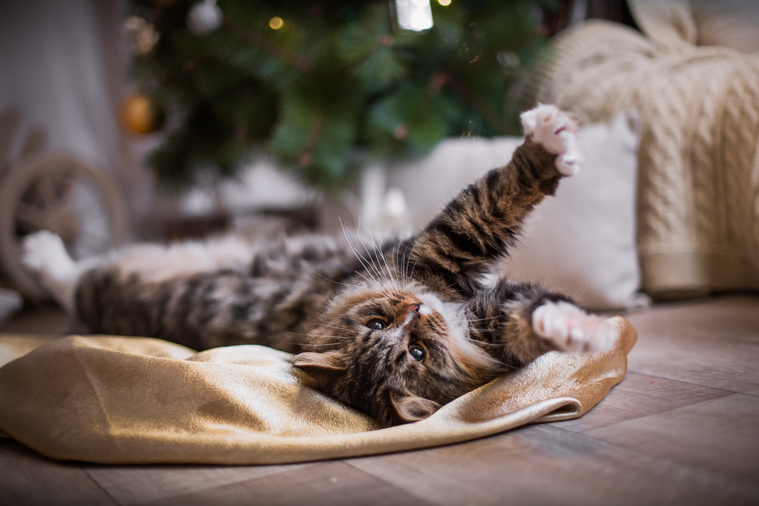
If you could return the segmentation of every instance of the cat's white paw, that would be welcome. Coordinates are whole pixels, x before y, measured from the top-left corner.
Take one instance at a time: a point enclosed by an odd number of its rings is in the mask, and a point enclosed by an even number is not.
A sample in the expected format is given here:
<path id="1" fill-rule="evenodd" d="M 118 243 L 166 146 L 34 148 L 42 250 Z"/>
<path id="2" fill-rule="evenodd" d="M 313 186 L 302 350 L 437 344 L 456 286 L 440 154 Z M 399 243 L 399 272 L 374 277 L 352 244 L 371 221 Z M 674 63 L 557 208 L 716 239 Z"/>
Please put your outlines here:
<path id="1" fill-rule="evenodd" d="M 42 230 L 29 235 L 23 240 L 21 258 L 25 266 L 37 274 L 39 280 L 48 293 L 63 307 L 73 314 L 74 308 L 74 292 L 79 273 L 76 262 L 70 257 L 61 238 L 57 235 L 46 230 Z"/>
<path id="2" fill-rule="evenodd" d="M 581 351 L 585 352 L 609 350 L 613 347 L 619 336 L 617 330 L 603 318 L 587 313 L 572 304 L 565 302 L 548 302 L 540 306 L 533 311 L 532 323 L 534 330 L 542 337 L 552 342 L 560 349 L 564 351 Z"/>
<path id="3" fill-rule="evenodd" d="M 41 230 L 25 237 L 22 243 L 22 250 L 21 259 L 24 265 L 35 272 L 42 273 L 47 273 L 53 275 L 60 275 L 68 271 L 73 267 L 73 263 L 66 250 L 63 241 L 58 235 L 46 230 Z"/>
<path id="4" fill-rule="evenodd" d="M 540 104 L 535 108 L 522 113 L 520 117 L 524 130 L 525 136 L 533 136 L 534 141 L 540 143 L 551 153 L 558 155 L 555 162 L 558 170 L 563 176 L 570 176 L 577 173 L 583 158 L 577 147 L 576 136 L 577 124 L 567 113 L 560 110 L 555 106 Z"/>

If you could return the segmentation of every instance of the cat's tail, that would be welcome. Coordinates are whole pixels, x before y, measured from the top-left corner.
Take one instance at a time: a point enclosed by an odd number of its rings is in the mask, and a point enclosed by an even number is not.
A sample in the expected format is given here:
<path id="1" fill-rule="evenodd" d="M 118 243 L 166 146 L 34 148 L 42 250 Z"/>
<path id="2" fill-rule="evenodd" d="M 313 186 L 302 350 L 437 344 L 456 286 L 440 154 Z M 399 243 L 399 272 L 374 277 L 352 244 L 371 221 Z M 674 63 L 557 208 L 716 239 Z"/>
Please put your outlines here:
<path id="1" fill-rule="evenodd" d="M 58 235 L 46 230 L 42 230 L 29 235 L 25 238 L 22 245 L 22 261 L 26 267 L 36 273 L 44 289 L 52 296 L 55 301 L 70 313 L 74 314 L 74 296 L 77 283 L 81 274 L 85 270 L 84 266 L 71 258 L 66 249 L 62 240 Z"/>

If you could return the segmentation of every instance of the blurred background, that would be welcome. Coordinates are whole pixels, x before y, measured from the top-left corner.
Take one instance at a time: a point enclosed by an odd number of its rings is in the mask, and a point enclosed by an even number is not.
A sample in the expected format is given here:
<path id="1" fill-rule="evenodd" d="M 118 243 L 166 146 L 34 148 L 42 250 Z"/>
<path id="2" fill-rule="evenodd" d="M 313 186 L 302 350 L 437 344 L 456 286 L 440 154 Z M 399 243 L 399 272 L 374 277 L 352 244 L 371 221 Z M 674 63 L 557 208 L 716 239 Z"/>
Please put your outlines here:
<path id="1" fill-rule="evenodd" d="M 560 249 L 573 242 L 585 252 L 624 243 L 625 275 L 610 276 L 609 287 L 627 285 L 624 301 L 597 303 L 601 308 L 630 307 L 638 290 L 658 297 L 758 286 L 755 194 L 742 195 L 736 209 L 729 187 L 753 184 L 755 136 L 744 140 L 747 155 L 720 158 L 731 144 L 714 140 L 725 126 L 714 118 L 746 95 L 756 95 L 755 69 L 757 2 L 738 0 L 716 3 L 699 0 L 384 0 L 380 1 L 296 0 L 30 0 L 0 5 L 0 272 L 3 287 L 32 301 L 45 297 L 19 262 L 19 241 L 34 230 L 49 229 L 62 236 L 74 257 L 91 256 L 128 242 L 201 238 L 232 230 L 263 238 L 278 232 L 338 231 L 340 224 L 400 229 L 420 226 L 463 185 L 506 160 L 521 136 L 517 113 L 540 101 L 558 103 L 585 123 L 612 125 L 616 113 L 634 114 L 610 139 L 636 138 L 612 154 L 594 155 L 595 147 L 613 145 L 612 140 L 588 140 L 589 161 L 599 159 L 600 170 L 625 175 L 619 185 L 590 178 L 583 188 L 609 188 L 605 199 L 618 207 L 591 207 L 573 215 L 581 195 L 554 211 L 559 230 L 599 231 L 605 226 L 616 230 L 617 242 L 599 233 L 583 242 L 558 235 Z M 715 173 L 741 174 L 703 193 L 687 139 L 697 137 Z M 660 98 L 668 93 L 671 109 L 684 97 L 700 105 L 676 116 L 684 123 L 657 130 Z M 735 212 L 685 223 L 693 200 L 721 202 Z M 732 122 L 731 130 L 744 132 L 756 127 L 751 106 Z M 537 275 L 551 266 L 570 271 L 558 259 L 545 257 Z M 593 260 L 578 276 L 623 257 L 615 253 L 612 260 Z M 695 114 L 710 121 L 688 134 Z M 582 294 L 594 291 L 585 280 L 571 290 Z M 727 82 L 749 83 L 736 92 Z M 572 228 L 559 220 L 575 216 Z M 711 78 L 709 90 L 696 89 Z"/>
<path id="2" fill-rule="evenodd" d="M 426 156 L 444 137 L 518 135 L 517 102 L 509 90 L 545 49 L 545 15 L 559 4 L 551 1 L 349 1 L 119 0 L 58 2 L 47 0 L 25 2 L 3 2 L 0 18 L 0 115 L 0 158 L 3 162 L 2 271 L 13 281 L 26 277 L 15 260 L 20 238 L 36 229 L 47 228 L 61 235 L 75 257 L 89 256 L 126 241 L 187 239 L 233 229 L 275 230 L 336 229 L 338 216 L 350 224 L 358 219 L 364 200 L 377 206 L 384 199 L 383 169 L 369 170 Z M 22 279 L 22 292 L 33 294 L 36 290 Z"/>

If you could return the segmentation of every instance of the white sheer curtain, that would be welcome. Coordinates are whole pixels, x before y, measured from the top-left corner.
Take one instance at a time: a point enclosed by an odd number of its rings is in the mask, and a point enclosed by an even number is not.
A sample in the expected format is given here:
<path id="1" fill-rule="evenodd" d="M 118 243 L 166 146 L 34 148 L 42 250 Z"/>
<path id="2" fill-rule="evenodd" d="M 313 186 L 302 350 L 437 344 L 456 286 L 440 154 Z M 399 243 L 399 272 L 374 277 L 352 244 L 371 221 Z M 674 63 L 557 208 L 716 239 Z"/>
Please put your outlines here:
<path id="1" fill-rule="evenodd" d="M 22 116 L 21 134 L 32 126 L 43 128 L 47 137 L 47 149 L 69 153 L 110 173 L 114 181 L 120 188 L 132 212 L 132 221 L 141 236 L 152 236 L 157 232 L 145 228 L 145 223 L 156 223 L 155 217 L 149 221 L 143 217 L 154 213 L 155 201 L 148 173 L 140 167 L 135 152 L 144 151 L 146 141 L 125 136 L 119 125 L 118 108 L 127 85 L 126 72 L 129 57 L 122 35 L 124 0 L 25 0 L 4 3 L 0 7 L 0 111 L 13 106 Z M 18 150 L 21 138 L 18 134 L 15 145 Z"/>
<path id="2" fill-rule="evenodd" d="M 5 2 L 0 11 L 0 108 L 15 107 L 21 114 L 24 128 L 33 125 L 43 127 L 47 134 L 49 148 L 66 150 L 90 162 L 107 168 L 112 166 L 118 143 L 119 134 L 106 84 L 96 11 L 91 0 L 26 0 L 22 2 Z"/>

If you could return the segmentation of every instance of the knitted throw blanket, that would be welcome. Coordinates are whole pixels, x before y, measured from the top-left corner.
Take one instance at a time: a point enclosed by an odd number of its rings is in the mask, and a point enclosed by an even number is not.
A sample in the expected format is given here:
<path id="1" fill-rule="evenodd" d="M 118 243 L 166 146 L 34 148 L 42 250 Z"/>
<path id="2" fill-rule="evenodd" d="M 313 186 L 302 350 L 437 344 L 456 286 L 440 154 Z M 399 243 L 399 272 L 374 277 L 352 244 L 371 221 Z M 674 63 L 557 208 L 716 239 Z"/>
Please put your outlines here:
<path id="1" fill-rule="evenodd" d="M 555 104 L 578 115 L 581 121 L 607 121 L 618 111 L 634 109 L 641 114 L 642 124 L 639 164 L 638 206 L 638 242 L 643 291 L 665 297 L 720 290 L 759 289 L 759 55 L 742 54 L 726 48 L 695 46 L 696 32 L 687 1 L 629 1 L 642 34 L 612 22 L 590 21 L 566 31 L 557 38 L 554 59 L 537 80 L 537 101 Z"/>

